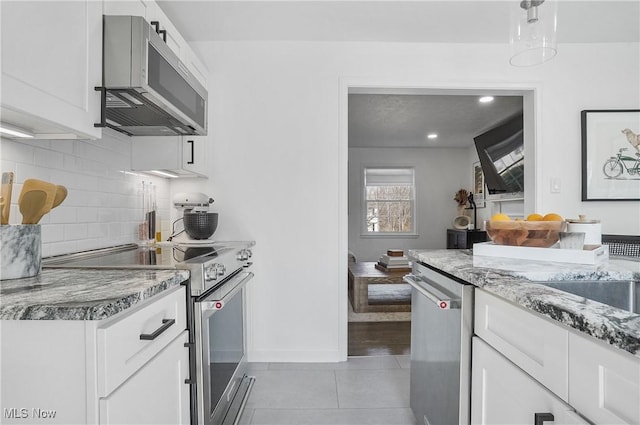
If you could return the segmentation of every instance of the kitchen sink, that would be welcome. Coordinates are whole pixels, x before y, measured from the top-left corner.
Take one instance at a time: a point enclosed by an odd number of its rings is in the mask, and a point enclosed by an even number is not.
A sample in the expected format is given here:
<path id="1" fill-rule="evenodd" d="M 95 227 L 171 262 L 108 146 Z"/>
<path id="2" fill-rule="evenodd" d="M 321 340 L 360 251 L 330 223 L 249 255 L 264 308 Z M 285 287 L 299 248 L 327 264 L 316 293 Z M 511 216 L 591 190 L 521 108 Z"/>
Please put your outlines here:
<path id="1" fill-rule="evenodd" d="M 640 314 L 640 281 L 636 280 L 618 280 L 616 281 L 538 281 L 534 283 L 554 288 L 617 308 L 635 313 Z"/>

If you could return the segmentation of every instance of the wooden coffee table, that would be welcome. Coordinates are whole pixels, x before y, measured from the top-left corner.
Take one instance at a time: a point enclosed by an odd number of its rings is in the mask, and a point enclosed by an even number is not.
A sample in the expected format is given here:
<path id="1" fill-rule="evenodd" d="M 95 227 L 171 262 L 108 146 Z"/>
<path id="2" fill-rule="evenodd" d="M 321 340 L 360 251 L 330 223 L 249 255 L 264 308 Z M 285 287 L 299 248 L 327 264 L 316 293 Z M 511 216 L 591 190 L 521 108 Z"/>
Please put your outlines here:
<path id="1" fill-rule="evenodd" d="M 410 303 L 394 304 L 369 304 L 369 290 L 368 286 L 371 284 L 382 284 L 405 285 L 409 288 L 409 285 L 403 282 L 402 277 L 410 273 L 407 271 L 399 271 L 387 272 L 379 270 L 375 268 L 375 262 L 354 262 L 348 264 L 348 287 L 349 297 L 352 303 L 353 309 L 355 313 L 374 312 L 404 312 L 411 311 L 411 307 Z"/>

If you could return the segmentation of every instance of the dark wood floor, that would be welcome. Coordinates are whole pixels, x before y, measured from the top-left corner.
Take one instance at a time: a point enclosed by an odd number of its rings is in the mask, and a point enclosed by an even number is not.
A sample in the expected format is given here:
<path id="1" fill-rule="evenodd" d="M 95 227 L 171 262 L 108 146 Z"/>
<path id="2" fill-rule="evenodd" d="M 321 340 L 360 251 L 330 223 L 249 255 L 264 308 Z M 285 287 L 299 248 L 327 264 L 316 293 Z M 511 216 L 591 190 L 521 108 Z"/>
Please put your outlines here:
<path id="1" fill-rule="evenodd" d="M 348 322 L 348 356 L 406 355 L 410 355 L 410 344 L 411 322 L 407 321 L 397 322 L 384 321 L 380 322 Z"/>

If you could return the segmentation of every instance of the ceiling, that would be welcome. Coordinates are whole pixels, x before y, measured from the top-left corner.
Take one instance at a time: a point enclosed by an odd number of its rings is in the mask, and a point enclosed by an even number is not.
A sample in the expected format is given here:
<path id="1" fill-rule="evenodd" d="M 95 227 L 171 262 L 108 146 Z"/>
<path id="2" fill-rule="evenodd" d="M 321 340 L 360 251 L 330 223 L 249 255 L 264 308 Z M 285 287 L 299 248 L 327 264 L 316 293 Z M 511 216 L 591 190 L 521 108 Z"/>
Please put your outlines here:
<path id="1" fill-rule="evenodd" d="M 294 41 L 478 43 L 508 43 L 511 9 L 519 10 L 519 0 L 492 1 L 488 0 L 462 1 L 455 0 L 423 1 L 304 0 L 300 1 L 240 0 L 156 0 L 184 37 L 190 41 Z M 478 105 L 478 93 L 459 95 L 410 94 L 392 90 L 382 93 L 352 93 L 349 100 L 349 146 L 354 147 L 470 147 L 474 137 L 522 109 L 521 96 L 499 96 L 493 104 Z M 613 0 L 558 1 L 558 43 L 640 42 L 640 0 L 617 1 Z M 437 140 L 426 140 L 425 135 L 432 130 L 440 135 Z"/>
<path id="2" fill-rule="evenodd" d="M 211 0 L 158 0 L 159 4 L 187 41 L 262 40 L 320 41 L 380 41 L 393 42 L 508 43 L 511 8 L 519 9 L 519 0 L 486 0 L 464 1 L 452 0 L 428 1 L 369 1 L 357 0 L 335 1 L 324 0 L 280 1 L 260 0 L 256 1 L 238 0 L 229 1 Z M 625 42 L 640 42 L 640 0 L 583 0 L 558 0 L 558 43 Z"/>
<path id="3" fill-rule="evenodd" d="M 454 148 L 471 146 L 475 137 L 522 110 L 522 96 L 497 96 L 492 103 L 481 104 L 478 100 L 481 96 L 461 95 L 421 95 L 399 94 L 350 94 L 348 104 L 348 139 L 349 147 L 420 147 L 443 147 Z M 435 139 L 428 139 L 426 134 L 434 132 L 439 136 Z"/>

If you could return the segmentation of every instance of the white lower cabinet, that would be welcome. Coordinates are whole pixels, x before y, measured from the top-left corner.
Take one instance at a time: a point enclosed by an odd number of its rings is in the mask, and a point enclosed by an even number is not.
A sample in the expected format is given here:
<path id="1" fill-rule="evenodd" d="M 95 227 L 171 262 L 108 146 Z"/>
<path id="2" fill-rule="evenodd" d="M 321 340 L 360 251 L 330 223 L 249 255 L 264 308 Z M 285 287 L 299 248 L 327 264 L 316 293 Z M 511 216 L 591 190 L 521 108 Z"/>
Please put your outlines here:
<path id="1" fill-rule="evenodd" d="M 479 338 L 474 336 L 473 342 L 472 391 L 471 423 L 491 425 L 503 424 L 514 425 L 522 424 L 541 425 L 545 423 L 562 424 L 589 424 L 572 410 L 572 408 L 562 401 L 546 388 Z"/>
<path id="2" fill-rule="evenodd" d="M 106 397 L 100 399 L 99 405 L 100 417 L 100 424 L 141 424 L 158 425 L 162 424 L 181 425 L 186 425 L 190 423 L 189 406 L 190 397 L 189 385 L 185 383 L 185 377 L 189 376 L 188 358 L 184 356 L 184 344 L 189 341 L 186 330 L 156 356 L 143 366 L 131 377 Z"/>
<path id="3" fill-rule="evenodd" d="M 568 367 L 567 363 L 568 349 L 568 330 L 559 326 L 547 319 L 506 301 L 485 291 L 477 290 L 475 301 L 475 319 L 474 333 L 507 357 L 518 366 L 564 400 L 568 401 Z"/>
<path id="4" fill-rule="evenodd" d="M 190 407 L 189 370 L 188 335 L 186 320 L 186 288 L 182 286 L 170 289 L 107 319 L 98 321 L 78 320 L 0 320 L 0 409 L 2 413 L 0 424 L 137 424 L 188 424 L 190 420 Z"/>
<path id="5" fill-rule="evenodd" d="M 555 424 L 640 424 L 640 358 L 540 315 L 480 289 L 475 289 L 475 314 L 472 371 L 472 424 L 542 424 L 534 421 L 534 413 L 553 413 Z"/>
<path id="6" fill-rule="evenodd" d="M 600 424 L 640 424 L 640 358 L 622 351 L 614 351 L 600 343 L 579 335 L 570 334 L 569 372 L 569 403 L 595 423 Z"/>

